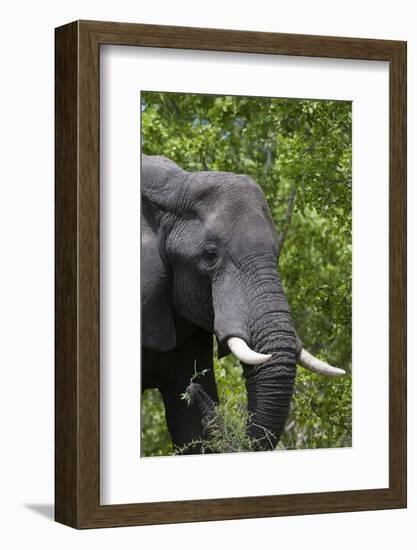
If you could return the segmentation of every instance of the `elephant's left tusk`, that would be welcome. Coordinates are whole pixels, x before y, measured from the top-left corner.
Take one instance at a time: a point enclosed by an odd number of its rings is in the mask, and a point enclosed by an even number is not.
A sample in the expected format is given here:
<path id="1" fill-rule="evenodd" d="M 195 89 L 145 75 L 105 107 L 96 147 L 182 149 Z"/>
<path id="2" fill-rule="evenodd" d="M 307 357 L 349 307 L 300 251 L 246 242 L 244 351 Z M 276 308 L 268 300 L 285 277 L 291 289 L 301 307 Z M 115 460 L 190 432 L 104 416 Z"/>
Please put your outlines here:
<path id="1" fill-rule="evenodd" d="M 327 376 L 341 376 L 347 373 L 342 369 L 334 367 L 323 361 L 314 356 L 303 348 L 300 353 L 298 357 L 298 361 L 299 365 L 315 373 Z"/>
<path id="2" fill-rule="evenodd" d="M 242 362 L 249 365 L 259 365 L 269 360 L 272 356 L 268 354 L 263 354 L 256 352 L 249 347 L 243 339 L 236 337 L 231 337 L 227 339 L 227 343 L 231 352 Z"/>

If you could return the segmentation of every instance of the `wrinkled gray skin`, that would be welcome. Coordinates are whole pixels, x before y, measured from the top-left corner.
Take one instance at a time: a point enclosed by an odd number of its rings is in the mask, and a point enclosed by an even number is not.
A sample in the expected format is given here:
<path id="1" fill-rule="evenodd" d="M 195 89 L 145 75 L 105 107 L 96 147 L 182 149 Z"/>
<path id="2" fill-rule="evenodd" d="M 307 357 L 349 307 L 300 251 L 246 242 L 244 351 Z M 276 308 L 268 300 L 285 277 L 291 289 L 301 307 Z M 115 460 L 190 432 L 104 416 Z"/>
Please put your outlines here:
<path id="1" fill-rule="evenodd" d="M 197 379 L 204 392 L 214 401 L 218 401 L 213 371 L 212 334 L 218 338 L 220 356 L 229 353 L 226 341 L 231 336 L 241 337 L 255 351 L 273 356 L 260 366 L 243 365 L 251 420 L 248 426 L 248 434 L 263 441 L 261 449 L 274 449 L 283 430 L 292 397 L 296 368 L 296 337 L 290 312 L 277 270 L 278 249 L 276 231 L 262 190 L 249 176 L 220 172 L 186 172 L 165 157 L 142 156 L 142 310 L 143 378 L 142 389 L 159 388 L 164 400 L 168 427 L 174 444 L 181 446 L 202 435 L 200 407 L 189 407 L 180 397 L 189 384 L 196 362 L 198 371 L 210 369 L 206 375 Z"/>

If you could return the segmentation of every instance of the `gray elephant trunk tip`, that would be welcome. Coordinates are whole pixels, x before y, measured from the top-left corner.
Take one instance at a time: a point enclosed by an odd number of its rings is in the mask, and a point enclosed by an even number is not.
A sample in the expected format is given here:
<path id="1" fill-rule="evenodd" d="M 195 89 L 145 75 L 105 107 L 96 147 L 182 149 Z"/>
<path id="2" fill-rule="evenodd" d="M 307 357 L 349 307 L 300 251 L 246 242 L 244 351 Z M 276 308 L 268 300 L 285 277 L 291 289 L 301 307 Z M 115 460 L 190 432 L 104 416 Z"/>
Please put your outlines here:
<path id="1" fill-rule="evenodd" d="M 205 391 L 202 385 L 198 383 L 192 382 L 187 386 L 186 393 L 189 397 L 189 402 L 190 406 L 196 405 L 199 409 L 201 413 L 203 421 L 211 419 L 215 413 L 215 404 L 214 402 Z"/>

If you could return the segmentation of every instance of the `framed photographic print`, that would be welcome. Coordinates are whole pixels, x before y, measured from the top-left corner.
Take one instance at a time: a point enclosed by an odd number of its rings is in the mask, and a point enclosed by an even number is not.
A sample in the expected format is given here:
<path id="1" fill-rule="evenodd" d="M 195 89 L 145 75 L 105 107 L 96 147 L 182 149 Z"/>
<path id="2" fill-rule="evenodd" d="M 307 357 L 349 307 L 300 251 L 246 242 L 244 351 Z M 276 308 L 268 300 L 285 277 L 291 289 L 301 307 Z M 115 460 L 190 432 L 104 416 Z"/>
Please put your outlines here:
<path id="1" fill-rule="evenodd" d="M 56 29 L 56 521 L 78 528 L 88 528 L 396 508 L 406 507 L 406 46 L 405 42 L 84 21 L 78 21 Z"/>

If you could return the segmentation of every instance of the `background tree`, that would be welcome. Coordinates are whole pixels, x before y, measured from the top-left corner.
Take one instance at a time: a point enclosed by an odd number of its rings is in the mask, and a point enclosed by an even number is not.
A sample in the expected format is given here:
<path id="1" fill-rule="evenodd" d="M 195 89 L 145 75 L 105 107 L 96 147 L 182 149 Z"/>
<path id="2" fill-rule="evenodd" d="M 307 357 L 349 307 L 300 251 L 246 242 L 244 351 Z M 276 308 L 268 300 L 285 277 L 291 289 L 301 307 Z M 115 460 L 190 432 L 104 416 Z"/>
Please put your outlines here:
<path id="1" fill-rule="evenodd" d="M 262 188 L 270 207 L 282 248 L 279 264 L 281 276 L 297 330 L 306 348 L 331 363 L 348 371 L 348 376 L 330 380 L 298 369 L 290 415 L 278 448 L 312 448 L 349 446 L 351 442 L 351 201 L 352 197 L 351 174 L 351 102 L 145 92 L 142 96 L 142 147 L 144 153 L 167 156 L 186 170 L 216 170 L 247 174 L 253 177 Z M 142 400 L 142 455 L 168 454 L 173 451 L 165 425 L 163 404 L 157 390 L 147 390 Z M 240 365 L 232 355 L 215 362 L 215 371 L 220 397 L 230 415 L 240 415 L 247 399 Z"/>

